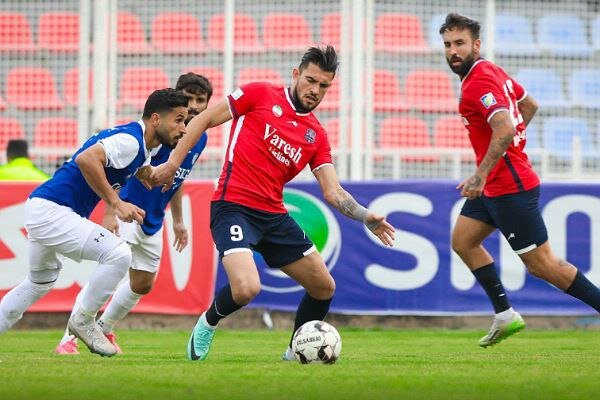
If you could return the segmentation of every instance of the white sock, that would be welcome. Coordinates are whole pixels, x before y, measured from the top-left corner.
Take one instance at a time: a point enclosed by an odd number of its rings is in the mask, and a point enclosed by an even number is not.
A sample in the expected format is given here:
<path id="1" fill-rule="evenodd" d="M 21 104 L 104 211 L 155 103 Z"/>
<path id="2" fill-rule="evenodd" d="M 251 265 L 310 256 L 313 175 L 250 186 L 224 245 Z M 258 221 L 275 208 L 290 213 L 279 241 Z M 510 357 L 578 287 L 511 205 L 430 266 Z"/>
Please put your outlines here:
<path id="1" fill-rule="evenodd" d="M 8 292 L 2 299 L 0 303 L 0 333 L 4 332 L 14 325 L 17 321 L 21 319 L 24 312 L 34 303 L 51 290 L 55 282 L 40 284 L 35 283 L 30 280 L 28 275 L 25 280 Z"/>
<path id="2" fill-rule="evenodd" d="M 501 320 L 505 321 L 511 319 L 515 312 L 513 308 L 511 306 L 510 308 L 504 311 L 495 314 L 495 318 Z"/>
<path id="3" fill-rule="evenodd" d="M 114 292 L 117 286 L 127 273 L 131 259 L 131 254 L 129 248 L 127 247 L 128 254 L 118 247 L 108 256 L 105 263 L 100 263 L 90 277 L 85 292 L 81 298 L 79 310 L 82 314 L 95 318 L 96 314 Z M 118 246 L 128 246 L 126 243 L 122 243 Z"/>
<path id="4" fill-rule="evenodd" d="M 206 317 L 205 312 L 200 316 L 199 321 L 201 323 L 207 328 L 211 330 L 217 329 L 216 328 L 216 326 L 210 325 L 207 320 Z"/>
<path id="5" fill-rule="evenodd" d="M 81 300 L 88 286 L 87 283 L 80 291 L 76 297 L 75 302 L 72 308 L 71 315 L 71 316 L 77 311 L 80 306 L 81 302 Z M 69 341 L 73 340 L 77 340 L 77 339 L 74 335 L 70 335 L 67 327 L 59 344 L 63 344 Z"/>
<path id="6" fill-rule="evenodd" d="M 137 304 L 143 295 L 135 293 L 131 290 L 129 281 L 123 281 L 114 294 L 105 311 L 102 315 L 98 322 L 105 334 L 112 332 L 116 323 L 124 318 Z"/>

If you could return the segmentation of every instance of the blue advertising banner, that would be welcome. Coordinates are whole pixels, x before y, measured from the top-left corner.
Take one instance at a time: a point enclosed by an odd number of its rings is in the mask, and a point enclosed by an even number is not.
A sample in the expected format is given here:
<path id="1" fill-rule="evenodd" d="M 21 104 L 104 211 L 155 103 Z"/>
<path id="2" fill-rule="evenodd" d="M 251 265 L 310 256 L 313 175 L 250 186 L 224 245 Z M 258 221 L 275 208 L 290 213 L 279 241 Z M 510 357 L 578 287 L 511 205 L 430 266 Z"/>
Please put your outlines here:
<path id="1" fill-rule="evenodd" d="M 489 314 L 493 311 L 485 294 L 468 269 L 450 249 L 451 230 L 464 200 L 455 188 L 457 182 L 428 180 L 422 181 L 347 183 L 343 186 L 362 204 L 382 215 L 397 229 L 394 248 L 384 247 L 363 225 L 344 216 L 324 202 L 317 183 L 293 184 L 286 188 L 284 199 L 289 212 L 303 228 L 321 253 L 336 282 L 336 293 L 331 306 L 331 312 L 358 314 L 407 315 Z M 574 264 L 597 286 L 600 281 L 600 185 L 580 184 L 547 184 L 542 185 L 540 206 L 547 226 L 551 245 L 556 255 Z M 493 257 L 512 304 L 522 313 L 551 315 L 594 314 L 594 310 L 545 282 L 527 273 L 523 264 L 501 235 L 496 232 L 483 243 Z M 278 270 L 268 268 L 259 254 L 255 253 L 263 289 L 249 306 L 294 312 L 305 290 Z M 220 264 L 216 284 L 217 289 L 226 284 L 226 276 Z"/>

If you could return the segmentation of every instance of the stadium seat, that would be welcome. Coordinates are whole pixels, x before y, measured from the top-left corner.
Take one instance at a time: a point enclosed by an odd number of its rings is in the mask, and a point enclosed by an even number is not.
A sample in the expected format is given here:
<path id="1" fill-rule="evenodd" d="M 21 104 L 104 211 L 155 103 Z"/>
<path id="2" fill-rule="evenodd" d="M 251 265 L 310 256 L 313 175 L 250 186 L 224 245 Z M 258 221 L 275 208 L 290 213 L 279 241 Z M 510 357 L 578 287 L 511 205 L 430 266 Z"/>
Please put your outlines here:
<path id="1" fill-rule="evenodd" d="M 340 123 L 338 118 L 334 118 L 327 121 L 323 126 L 327 133 L 328 139 L 331 149 L 338 149 L 340 145 L 340 137 L 339 133 Z"/>
<path id="2" fill-rule="evenodd" d="M 259 41 L 257 24 L 252 16 L 239 13 L 234 14 L 234 51 L 237 53 L 257 53 L 265 51 Z M 216 14 L 209 19 L 208 26 L 208 42 L 210 47 L 216 51 L 223 52 L 224 48 L 224 14 Z"/>
<path id="3" fill-rule="evenodd" d="M 532 26 L 532 22 L 525 16 L 513 14 L 500 14 L 495 17 L 495 40 L 494 44 L 496 53 L 500 55 L 525 56 L 534 56 L 539 55 L 539 50 L 535 43 Z"/>
<path id="4" fill-rule="evenodd" d="M 37 67 L 17 67 L 10 70 L 7 75 L 6 82 L 6 89 L 7 101 L 11 104 L 20 109 L 26 110 L 43 109 L 62 109 L 64 105 L 58 94 L 55 79 L 51 71 L 45 68 Z"/>
<path id="5" fill-rule="evenodd" d="M 275 85 L 283 86 L 285 84 L 283 79 L 280 73 L 274 69 L 264 68 L 257 68 L 247 67 L 249 68 L 244 68 L 239 71 L 236 82 L 238 87 L 239 87 L 252 82 L 269 82 Z"/>
<path id="6" fill-rule="evenodd" d="M 313 44 L 313 36 L 309 24 L 303 15 L 298 13 L 270 13 L 265 16 L 263 20 L 263 44 L 266 50 L 283 51 L 303 51 Z"/>
<path id="7" fill-rule="evenodd" d="M 146 40 L 146 35 L 139 16 L 135 14 L 124 11 L 119 11 L 117 18 L 117 48 L 119 53 L 124 54 L 146 54 L 152 50 Z"/>
<path id="8" fill-rule="evenodd" d="M 50 117 L 38 119 L 34 129 L 34 138 L 33 143 L 35 148 L 60 148 L 73 149 L 77 147 L 78 143 L 78 124 L 76 119 L 72 119 L 60 117 Z"/>
<path id="9" fill-rule="evenodd" d="M 549 117 L 544 120 L 543 127 L 543 139 L 544 147 L 551 155 L 566 159 L 571 158 L 573 146 L 573 138 L 578 135 L 581 145 L 581 152 L 584 157 L 598 157 L 599 155 L 587 122 L 583 119 L 571 117 Z"/>
<path id="10" fill-rule="evenodd" d="M 23 52 L 35 51 L 36 47 L 33 41 L 31 26 L 26 15 L 16 12 L 0 11 L 0 52 L 10 52 L 12 51 Z"/>
<path id="11" fill-rule="evenodd" d="M 515 77 L 516 81 L 523 86 L 532 97 L 536 99 L 540 107 L 544 108 L 547 107 L 564 107 L 568 105 L 564 92 L 561 79 L 554 70 L 541 68 L 523 69 L 518 72 Z"/>
<path id="12" fill-rule="evenodd" d="M 424 120 L 412 117 L 391 117 L 384 119 L 381 123 L 379 137 L 377 142 L 380 149 L 427 149 L 431 148 L 431 142 L 427 126 Z M 408 161 L 432 161 L 436 157 L 428 156 L 402 156 L 401 160 Z"/>
<path id="13" fill-rule="evenodd" d="M 0 111 L 4 111 L 6 109 L 7 105 L 4 99 L 0 96 Z"/>
<path id="14" fill-rule="evenodd" d="M 394 52 L 423 53 L 429 51 L 428 47 L 423 34 L 422 24 L 420 19 L 417 15 L 398 13 L 382 13 L 377 18 L 375 24 L 375 47 L 376 51 Z"/>
<path id="15" fill-rule="evenodd" d="M 76 12 L 56 12 L 52 11 L 41 14 L 38 23 L 38 44 L 41 49 L 62 52 L 77 52 L 79 48 L 80 15 Z"/>
<path id="16" fill-rule="evenodd" d="M 406 88 L 406 102 L 413 108 L 425 112 L 457 112 L 457 101 L 451 77 L 448 73 L 434 70 L 414 70 L 407 75 L 405 84 Z"/>
<path id="17" fill-rule="evenodd" d="M 526 151 L 529 149 L 538 149 L 543 148 L 543 143 L 541 139 L 539 126 L 535 123 L 530 123 L 526 129 Z"/>
<path id="18" fill-rule="evenodd" d="M 427 34 L 429 46 L 433 49 L 441 52 L 444 48 L 442 37 L 439 33 L 439 29 L 444 22 L 447 14 L 436 14 L 430 19 L 427 28 Z"/>
<path id="19" fill-rule="evenodd" d="M 569 80 L 569 92 L 572 105 L 587 108 L 600 109 L 600 69 L 583 69 L 573 71 Z"/>
<path id="20" fill-rule="evenodd" d="M 128 67 L 122 74 L 120 85 L 118 107 L 130 106 L 138 110 L 142 110 L 146 101 L 148 96 L 155 90 L 170 87 L 172 87 L 168 76 L 161 68 L 147 67 Z"/>
<path id="21" fill-rule="evenodd" d="M 63 97 L 67 106 L 77 107 L 79 103 L 79 68 L 72 68 L 66 72 L 64 76 L 63 87 Z M 93 74 L 91 70 L 89 72 L 88 95 L 88 101 L 91 102 L 93 98 Z"/>
<path id="22" fill-rule="evenodd" d="M 205 46 L 201 31 L 200 22 L 194 15 L 186 13 L 170 12 L 157 15 L 152 22 L 151 35 L 151 43 L 153 47 L 164 54 L 195 54 L 205 52 Z"/>
<path id="23" fill-rule="evenodd" d="M 443 117 L 436 120 L 434 126 L 434 136 L 433 141 L 435 147 L 446 148 L 471 149 L 471 145 L 468 132 L 460 117 L 456 116 L 457 117 Z"/>
<path id="24" fill-rule="evenodd" d="M 396 75 L 393 71 L 385 70 L 375 70 L 373 78 L 374 90 L 373 94 L 374 110 L 383 112 L 390 111 L 400 111 L 405 110 L 408 108 L 402 96 L 399 82 Z"/>
<path id="25" fill-rule="evenodd" d="M 0 117 L 0 152 L 5 152 L 8 141 L 12 139 L 25 139 L 25 131 L 22 124 L 18 119 L 14 118 L 4 117 Z"/>
<path id="26" fill-rule="evenodd" d="M 594 51 L 599 51 L 600 49 L 600 16 L 597 16 L 593 21 L 591 25 L 591 30 L 592 46 Z"/>
<path id="27" fill-rule="evenodd" d="M 341 17 L 340 13 L 335 12 L 324 15 L 320 27 L 320 37 L 319 42 L 323 44 L 327 44 L 332 45 L 338 52 L 341 48 Z"/>
<path id="28" fill-rule="evenodd" d="M 192 72 L 201 75 L 205 77 L 210 81 L 213 88 L 213 94 L 210 101 L 211 105 L 214 102 L 218 102 L 224 99 L 225 95 L 224 90 L 224 76 L 222 71 L 218 69 L 211 67 L 192 67 L 181 70 L 181 74 Z"/>
<path id="29" fill-rule="evenodd" d="M 575 15 L 559 14 L 545 16 L 540 18 L 537 25 L 538 39 L 538 44 L 541 50 L 547 51 L 553 55 L 569 57 L 587 57 L 591 55 L 591 48 L 588 43 L 585 27 L 583 21 Z"/>

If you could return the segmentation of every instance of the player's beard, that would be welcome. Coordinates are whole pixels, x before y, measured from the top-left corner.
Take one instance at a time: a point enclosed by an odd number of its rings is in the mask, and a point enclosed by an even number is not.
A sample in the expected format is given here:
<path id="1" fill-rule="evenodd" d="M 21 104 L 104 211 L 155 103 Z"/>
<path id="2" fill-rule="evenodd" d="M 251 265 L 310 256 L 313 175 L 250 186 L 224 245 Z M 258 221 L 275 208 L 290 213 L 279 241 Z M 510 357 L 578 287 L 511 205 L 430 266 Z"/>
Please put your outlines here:
<path id="1" fill-rule="evenodd" d="M 156 134 L 161 144 L 171 149 L 174 149 L 181 138 L 180 138 L 176 140 L 170 140 L 169 134 L 165 131 L 166 132 L 159 131 L 157 130 Z"/>
<path id="2" fill-rule="evenodd" d="M 447 59 L 448 64 L 451 70 L 455 73 L 460 76 L 461 79 L 464 78 L 472 67 L 475 61 L 474 53 L 470 53 L 466 58 L 462 60 L 461 64 L 457 66 L 452 66 L 452 59 Z"/>
<path id="3" fill-rule="evenodd" d="M 316 105 L 313 107 L 309 107 L 303 104 L 301 101 L 297 91 L 297 87 L 292 90 L 292 101 L 297 112 L 302 113 L 308 113 L 312 111 L 316 106 Z"/>

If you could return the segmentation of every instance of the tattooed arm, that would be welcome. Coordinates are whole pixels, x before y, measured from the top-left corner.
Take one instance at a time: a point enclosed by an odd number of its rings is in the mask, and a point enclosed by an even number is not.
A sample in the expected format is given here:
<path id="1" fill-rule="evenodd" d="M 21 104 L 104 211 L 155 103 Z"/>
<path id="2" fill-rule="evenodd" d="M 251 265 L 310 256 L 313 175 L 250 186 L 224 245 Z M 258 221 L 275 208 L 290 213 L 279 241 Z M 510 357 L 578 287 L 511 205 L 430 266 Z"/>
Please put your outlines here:
<path id="1" fill-rule="evenodd" d="M 495 113 L 490 120 L 489 124 L 492 129 L 492 135 L 488 149 L 482 161 L 473 175 L 459 184 L 457 188 L 461 190 L 461 196 L 473 199 L 481 196 L 488 175 L 514 140 L 515 130 L 507 110 Z"/>
<path id="2" fill-rule="evenodd" d="M 365 224 L 369 230 L 379 238 L 382 243 L 388 246 L 393 246 L 394 240 L 394 229 L 385 219 L 385 217 L 378 215 L 370 211 L 358 203 L 353 196 L 341 187 L 336 171 L 332 165 L 324 165 L 312 171 L 319 183 L 325 199 L 330 205 L 337 209 L 343 214 L 351 218 L 359 221 Z"/>

